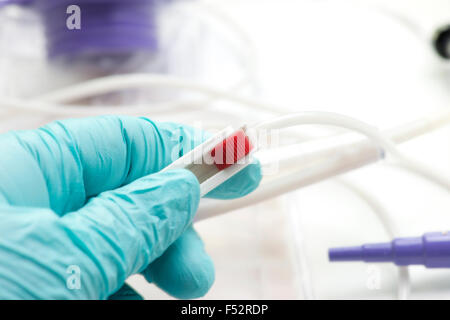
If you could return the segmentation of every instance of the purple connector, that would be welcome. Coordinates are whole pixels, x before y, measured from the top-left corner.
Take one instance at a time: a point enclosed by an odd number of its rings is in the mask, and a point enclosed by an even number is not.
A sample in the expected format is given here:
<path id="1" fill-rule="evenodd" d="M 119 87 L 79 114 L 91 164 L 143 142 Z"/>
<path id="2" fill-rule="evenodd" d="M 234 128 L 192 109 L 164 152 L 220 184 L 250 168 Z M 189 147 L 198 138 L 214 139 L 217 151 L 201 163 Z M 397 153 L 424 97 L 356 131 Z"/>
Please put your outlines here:
<path id="1" fill-rule="evenodd" d="M 0 0 L 0 7 L 6 5 L 26 5 L 30 4 L 35 0 Z"/>
<path id="2" fill-rule="evenodd" d="M 98 55 L 111 54 L 120 55 L 137 52 L 154 52 L 158 46 L 156 26 L 156 10 L 161 4 L 170 2 L 172 0 L 0 0 L 0 6 L 12 4 L 31 5 L 40 13 L 45 29 L 49 57 L 76 57 L 82 55 Z M 80 29 L 68 29 L 67 22 L 71 11 L 67 12 L 68 8 L 74 5 L 78 6 L 80 10 Z"/>
<path id="3" fill-rule="evenodd" d="M 329 261 L 352 261 L 375 262 L 392 262 L 399 266 L 414 265 L 423 265 L 429 268 L 450 268 L 450 233 L 446 232 L 425 233 L 422 237 L 406 238 L 398 238 L 389 243 L 367 244 L 361 246 L 334 248 L 329 249 Z"/>
<path id="4" fill-rule="evenodd" d="M 35 0 L 36 7 L 42 16 L 45 28 L 49 57 L 64 56 L 69 56 L 113 54 L 120 54 L 138 51 L 154 51 L 157 47 L 155 16 L 155 7 L 159 0 L 40 0 Z M 76 5 L 80 8 L 81 16 L 81 25 L 79 30 L 71 30 L 65 25 L 69 15 L 65 12 L 70 5 Z"/>

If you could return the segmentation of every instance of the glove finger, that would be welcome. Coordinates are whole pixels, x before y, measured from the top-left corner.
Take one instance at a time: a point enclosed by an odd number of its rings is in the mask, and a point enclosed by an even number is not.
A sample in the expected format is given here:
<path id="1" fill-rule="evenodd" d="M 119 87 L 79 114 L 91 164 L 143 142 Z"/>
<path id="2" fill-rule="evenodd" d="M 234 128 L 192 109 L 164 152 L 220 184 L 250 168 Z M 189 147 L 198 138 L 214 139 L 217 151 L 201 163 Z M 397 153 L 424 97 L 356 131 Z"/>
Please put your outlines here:
<path id="1" fill-rule="evenodd" d="M 61 219 L 61 227 L 74 245 L 77 252 L 71 254 L 80 260 L 74 264 L 79 265 L 85 279 L 83 282 L 88 296 L 99 296 L 104 299 L 120 288 L 128 276 L 143 271 L 148 265 L 162 254 L 189 226 L 198 207 L 200 190 L 198 182 L 191 172 L 182 169 L 158 173 L 144 177 L 114 191 L 105 192 L 90 200 L 87 205 L 77 212 L 69 213 Z"/>
<path id="2" fill-rule="evenodd" d="M 59 215 L 79 209 L 85 204 L 86 200 L 102 192 L 115 189 L 139 178 L 159 171 L 200 143 L 205 139 L 203 131 L 186 126 L 170 123 L 155 123 L 148 119 L 122 116 L 106 116 L 84 119 L 72 119 L 50 123 L 41 129 L 8 133 L 0 137 L 0 149 L 8 151 L 8 155 L 0 158 L 0 199 L 14 205 L 43 207 L 50 208 Z"/>
<path id="3" fill-rule="evenodd" d="M 228 199 L 232 199 L 242 197 L 252 192 L 258 187 L 260 182 L 262 178 L 261 167 L 259 162 L 251 164 L 230 179 L 219 186 L 207 194 L 205 197 L 212 198 L 221 199 L 225 200 Z"/>
<path id="4" fill-rule="evenodd" d="M 202 241 L 194 229 L 190 227 L 165 251 L 163 255 L 150 264 L 143 273 L 147 281 L 155 283 L 160 288 L 171 296 L 181 299 L 193 299 L 202 297 L 209 291 L 214 281 L 215 275 L 213 262 L 210 257 L 206 252 Z"/>
<path id="5" fill-rule="evenodd" d="M 144 298 L 131 287 L 127 284 L 125 283 L 118 291 L 110 296 L 109 296 L 108 300 L 144 300 Z"/>

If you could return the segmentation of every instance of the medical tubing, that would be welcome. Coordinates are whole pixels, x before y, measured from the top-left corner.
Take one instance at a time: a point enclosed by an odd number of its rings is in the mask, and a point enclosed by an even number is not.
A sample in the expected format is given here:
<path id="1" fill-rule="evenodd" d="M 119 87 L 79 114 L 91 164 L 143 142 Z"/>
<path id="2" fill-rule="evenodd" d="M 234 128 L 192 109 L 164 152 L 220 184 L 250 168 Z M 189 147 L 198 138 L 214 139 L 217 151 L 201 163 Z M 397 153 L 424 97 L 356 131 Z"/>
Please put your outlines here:
<path id="1" fill-rule="evenodd" d="M 141 88 L 145 88 L 150 86 L 157 87 L 163 87 L 194 91 L 209 96 L 241 104 L 248 107 L 258 108 L 261 111 L 266 111 L 272 113 L 290 112 L 292 109 L 281 108 L 277 106 L 259 102 L 252 99 L 239 96 L 226 91 L 214 88 L 210 86 L 186 80 L 182 78 L 171 76 L 156 74 L 130 74 L 128 75 L 116 75 L 85 81 L 84 83 L 78 84 L 42 95 L 33 97 L 33 100 L 45 101 L 47 103 L 67 103 L 119 90 Z M 47 111 L 54 109 L 50 104 L 46 106 Z M 34 107 L 32 103 L 26 107 Z"/>
<path id="2" fill-rule="evenodd" d="M 280 117 L 260 124 L 255 127 L 256 130 L 261 129 L 277 129 L 289 127 L 297 125 L 312 124 L 320 124 L 341 127 L 358 132 L 368 137 L 393 156 L 408 170 L 424 177 L 450 191 L 450 179 L 442 174 L 435 171 L 419 162 L 412 159 L 401 153 L 393 142 L 385 137 L 379 130 L 365 123 L 350 117 L 333 113 L 325 112 L 305 112 L 303 113 L 293 114 Z"/>
<path id="3" fill-rule="evenodd" d="M 195 9 L 204 11 L 215 19 L 228 27 L 231 32 L 233 32 L 246 48 L 247 53 L 245 59 L 243 66 L 248 74 L 249 81 L 257 86 L 257 78 L 256 76 L 258 68 L 257 67 L 257 58 L 256 49 L 250 37 L 245 29 L 238 23 L 230 15 L 214 6 L 212 6 L 204 1 L 196 1 L 189 4 L 195 8 Z"/>
<path id="4" fill-rule="evenodd" d="M 290 114 L 266 121 L 253 127 L 256 130 L 265 130 L 282 129 L 299 125 L 305 125 L 309 124 L 334 126 L 343 128 L 358 132 L 366 136 L 372 140 L 378 145 L 396 157 L 401 157 L 400 153 L 394 143 L 384 137 L 377 128 L 351 117 L 329 112 L 305 112 Z"/>
<path id="5" fill-rule="evenodd" d="M 353 153 L 341 155 L 319 161 L 305 168 L 278 176 L 265 183 L 266 178 L 263 179 L 263 183 L 254 191 L 245 197 L 233 200 L 220 200 L 204 199 L 200 204 L 197 215 L 204 219 L 223 214 L 227 212 L 256 204 L 273 198 L 300 188 L 316 183 L 334 176 L 366 165 L 379 159 L 379 152 L 371 153 L 371 154 L 363 152 L 356 155 Z M 373 148 L 366 151 L 373 151 Z"/>
<path id="6" fill-rule="evenodd" d="M 258 102 L 251 99 L 241 97 L 219 90 L 202 85 L 187 82 L 178 78 L 156 75 L 149 76 L 147 75 L 138 74 L 136 75 L 128 75 L 112 76 L 93 80 L 38 97 L 40 100 L 66 102 L 76 99 L 85 98 L 89 96 L 108 92 L 112 90 L 152 85 L 161 86 L 169 86 L 182 89 L 188 89 L 231 101 L 272 112 L 274 111 L 274 107 L 270 105 Z M 448 189 L 450 185 L 449 181 L 440 175 L 433 172 L 428 168 L 404 156 L 398 151 L 393 143 L 379 135 L 377 130 L 363 123 L 362 125 L 351 121 L 344 121 L 344 127 L 349 126 L 349 129 L 353 129 L 364 134 L 368 134 L 388 151 L 403 163 L 407 169 L 415 172 L 431 180 Z M 283 123 L 286 127 L 296 124 L 293 118 L 284 116 L 276 120 L 276 122 L 267 122 L 261 125 L 276 127 Z M 354 120 L 336 114 L 326 113 L 322 113 L 322 116 L 326 115 L 332 117 L 322 124 L 335 125 L 333 121 L 340 117 L 340 120 Z M 316 124 L 320 124 L 320 120 L 325 120 L 317 112 L 315 118 L 312 113 L 303 116 L 310 117 L 309 121 L 302 123 Z M 36 107 L 35 104 L 22 105 L 20 102 L 15 105 L 17 107 Z M 50 106 L 42 105 L 38 105 L 38 109 L 47 108 L 53 109 Z M 319 123 L 310 121 L 313 119 L 319 121 Z M 445 119 L 448 120 L 448 110 Z"/>
<path id="7" fill-rule="evenodd" d="M 189 89 L 235 102 L 273 112 L 276 108 L 272 106 L 254 101 L 255 100 L 240 97 L 226 92 L 198 84 L 190 83 L 177 78 L 155 75 L 122 75 L 93 80 L 48 94 L 40 97 L 40 100 L 64 102 L 84 98 L 89 96 L 108 92 L 112 90 L 152 85 L 161 86 L 169 86 L 181 89 Z M 379 135 L 377 130 L 365 124 L 360 123 L 354 127 L 355 122 L 349 121 L 344 121 L 344 127 L 349 126 L 349 129 L 353 129 L 361 133 L 369 134 L 370 136 L 404 164 L 406 168 L 434 181 L 448 189 L 450 184 L 447 180 L 439 174 L 433 172 L 424 166 L 403 156 L 396 148 L 393 143 Z M 262 124 L 262 126 L 279 126 L 282 122 L 286 126 L 295 124 L 292 118 L 285 117 L 277 118 L 276 122 Z M 310 120 L 305 123 L 314 124 L 320 124 L 319 120 L 323 120 L 323 117 L 315 116 L 311 113 L 307 115 Z M 342 121 L 345 117 L 334 114 L 330 120 L 337 120 L 337 116 Z M 336 125 L 335 121 L 329 121 L 321 124 Z M 448 110 L 445 118 L 448 122 Z M 315 119 L 315 123 L 310 121 Z"/>
<path id="8" fill-rule="evenodd" d="M 411 281 L 409 269 L 407 266 L 401 266 L 399 267 L 398 268 L 398 282 L 399 280 L 398 287 L 397 296 L 398 300 L 408 300 L 409 296 L 411 292 Z"/>
<path id="9" fill-rule="evenodd" d="M 171 76 L 155 74 L 131 74 L 129 75 L 115 75 L 91 80 L 61 89 L 39 96 L 33 97 L 33 100 L 39 100 L 43 101 L 37 106 L 33 106 L 33 102 L 27 102 L 25 108 L 28 109 L 35 107 L 38 109 L 44 108 L 46 112 L 61 111 L 62 106 L 53 106 L 49 103 L 59 103 L 64 104 L 117 90 L 129 89 L 152 86 L 159 87 L 168 87 L 178 89 L 183 89 L 197 92 L 211 97 L 241 104 L 250 108 L 254 108 L 272 113 L 293 112 L 288 108 L 282 108 L 278 106 L 260 102 L 253 99 L 239 96 L 232 93 L 205 85 L 188 81 L 182 78 Z M 429 130 L 430 127 L 438 126 L 442 123 L 450 123 L 450 110 L 444 109 L 409 125 L 414 129 Z M 107 108 L 97 107 L 104 112 L 110 110 L 114 111 L 115 108 Z M 18 107 L 20 103 L 24 103 L 26 101 L 15 100 L 15 106 Z M 408 131 L 404 131 L 405 139 L 407 139 Z M 91 106 L 85 108 L 91 108 Z"/>
<path id="10" fill-rule="evenodd" d="M 84 105 L 76 105 L 72 104 L 68 105 L 53 103 L 48 103 L 44 101 L 35 101 L 19 99 L 8 97 L 0 99 L 0 105 L 7 109 L 49 114 L 56 115 L 89 116 L 101 115 L 107 113 L 117 114 L 136 115 L 148 114 L 150 111 L 152 115 L 159 114 L 167 114 L 169 109 L 171 113 L 180 112 L 186 112 L 193 111 L 205 108 L 209 104 L 215 101 L 215 96 L 210 96 L 201 99 L 183 100 L 153 103 L 150 105 L 140 105 L 128 106 L 112 105 L 106 106 Z M 247 86 L 248 80 L 242 79 L 240 82 L 232 86 L 229 90 L 238 91 Z"/>
<path id="11" fill-rule="evenodd" d="M 446 109 L 423 116 L 419 119 L 402 125 L 396 128 L 387 130 L 383 134 L 396 144 L 402 143 L 437 129 L 449 123 L 450 123 L 450 110 L 444 110 Z M 348 152 L 344 150 L 363 148 L 367 148 L 370 145 L 375 148 L 372 141 L 365 139 L 366 140 L 352 142 L 352 141 L 337 142 L 336 144 L 331 147 L 307 153 L 300 153 L 277 159 L 279 166 L 284 168 L 295 167 L 306 164 L 326 158 L 340 152 Z M 283 147 L 302 148 L 303 143 L 296 143 Z M 340 135 L 331 136 L 332 139 L 336 138 Z M 319 139 L 329 139 L 330 137 L 325 137 Z"/>
<path id="12" fill-rule="evenodd" d="M 286 199 L 290 206 L 289 215 L 290 215 L 289 228 L 291 229 L 293 240 L 291 244 L 294 248 L 295 260 L 296 264 L 294 267 L 298 272 L 298 278 L 297 282 L 300 290 L 305 300 L 316 300 L 316 296 L 314 292 L 314 285 L 306 253 L 305 235 L 301 218 L 301 214 L 299 214 L 297 199 L 289 199 L 295 197 L 295 195 L 289 195 Z"/>
<path id="13" fill-rule="evenodd" d="M 161 87 L 169 87 L 179 89 L 186 89 L 202 93 L 211 98 L 216 99 L 228 99 L 246 105 L 253 105 L 257 107 L 262 107 L 262 105 L 249 99 L 239 97 L 224 91 L 193 83 L 179 78 L 155 74 L 142 74 L 138 75 L 113 76 L 91 80 L 43 95 L 31 98 L 26 100 L 13 98 L 5 98 L 0 99 L 0 105 L 4 107 L 37 112 L 62 115 L 62 114 L 90 115 L 109 113 L 136 114 L 140 112 L 148 112 L 153 110 L 147 106 L 120 107 L 116 106 L 101 107 L 97 106 L 83 106 L 63 105 L 63 104 L 116 90 L 127 89 L 150 86 Z M 170 103 L 178 108 L 187 105 L 191 106 L 197 101 L 181 101 Z M 269 112 L 273 113 L 275 107 L 266 106 Z M 201 103 L 210 102 L 209 98 L 207 101 L 201 101 Z M 164 108 L 158 108 L 160 111 Z M 57 103 L 61 105 L 54 105 Z"/>
<path id="14" fill-rule="evenodd" d="M 294 172 L 290 172 L 272 179 L 268 183 L 264 183 L 265 178 L 261 186 L 251 194 L 239 199 L 226 201 L 216 200 L 209 200 L 201 202 L 199 210 L 202 214 L 203 218 L 216 216 L 239 208 L 252 205 L 272 198 L 291 191 L 364 166 L 379 160 L 382 155 L 379 151 L 378 147 L 369 141 L 362 141 L 358 146 L 352 145 L 347 146 L 338 153 L 331 153 L 329 157 L 321 159 L 311 164 L 307 169 L 303 168 Z M 430 121 L 436 121 L 436 123 L 427 123 L 427 121 L 417 121 L 387 132 L 387 136 L 396 142 L 400 143 L 408 140 L 427 132 L 426 128 L 431 130 L 448 123 L 444 121 L 437 121 L 437 114 L 426 118 Z M 375 135 L 381 135 L 381 141 L 387 140 L 376 130 L 370 129 L 370 136 Z M 358 121 L 359 126 L 365 127 L 365 124 Z M 312 115 L 308 115 L 308 120 L 313 120 Z M 350 119 L 345 117 L 345 123 Z M 272 125 L 266 122 L 264 126 Z"/>
<path id="15" fill-rule="evenodd" d="M 346 179 L 339 178 L 335 180 L 352 192 L 367 204 L 376 215 L 390 239 L 400 236 L 400 229 L 396 223 L 390 218 L 392 216 L 381 202 L 375 197 L 356 184 Z M 410 275 L 408 267 L 398 267 L 398 279 L 397 300 L 407 300 L 411 290 L 410 281 Z"/>
<path id="16" fill-rule="evenodd" d="M 204 85 L 190 82 L 180 78 L 154 74 L 135 74 L 131 75 L 117 75 L 91 80 L 46 94 L 34 98 L 34 100 L 41 100 L 46 102 L 35 103 L 23 101 L 10 98 L 9 105 L 18 108 L 31 109 L 35 108 L 40 111 L 49 112 L 61 112 L 61 107 L 52 106 L 50 103 L 66 103 L 82 99 L 116 90 L 152 86 L 170 87 L 180 89 L 185 89 L 198 92 L 216 98 L 226 100 L 273 113 L 274 112 L 279 113 L 285 111 L 290 111 L 290 109 L 282 108 L 243 97 L 221 90 Z M 417 121 L 426 124 L 418 127 L 425 130 L 443 122 L 446 123 L 450 122 L 450 110 L 444 110 L 428 118 Z M 97 107 L 99 111 L 106 112 L 109 110 L 116 112 L 118 108 L 107 108 Z M 89 112 L 90 107 L 86 107 L 84 111 Z M 9 101 L 0 101 L 3 105 Z M 407 139 L 408 132 L 403 132 Z M 412 129 L 417 129 L 417 124 Z M 129 111 L 134 108 L 128 108 L 128 113 Z"/>
<path id="17" fill-rule="evenodd" d="M 107 108 L 99 107 L 88 107 L 78 108 L 72 107 L 53 106 L 49 103 L 55 102 L 60 103 L 65 103 L 82 99 L 94 95 L 105 93 L 116 90 L 130 88 L 152 86 L 159 86 L 190 90 L 199 92 L 211 97 L 222 99 L 242 104 L 248 107 L 255 108 L 273 113 L 277 113 L 289 110 L 263 103 L 250 99 L 241 97 L 228 92 L 209 87 L 204 85 L 192 83 L 182 79 L 174 77 L 159 75 L 137 74 L 139 75 L 128 75 L 112 76 L 88 81 L 84 83 L 73 86 L 36 97 L 35 100 L 45 100 L 45 102 L 35 102 L 12 99 L 0 101 L 1 104 L 20 109 L 33 110 L 60 114 L 69 111 L 80 115 L 87 114 L 94 114 L 98 112 L 120 112 L 136 114 L 140 110 L 146 109 L 139 107 L 135 111 L 134 108 L 121 108 L 111 107 Z M 404 130 L 402 134 L 406 137 L 400 139 L 408 139 L 409 134 L 414 135 L 416 130 L 422 130 L 427 131 L 431 130 L 435 127 L 450 122 L 450 110 L 443 110 L 411 124 L 411 131 Z M 95 110 L 91 110 L 91 108 L 99 108 Z"/>

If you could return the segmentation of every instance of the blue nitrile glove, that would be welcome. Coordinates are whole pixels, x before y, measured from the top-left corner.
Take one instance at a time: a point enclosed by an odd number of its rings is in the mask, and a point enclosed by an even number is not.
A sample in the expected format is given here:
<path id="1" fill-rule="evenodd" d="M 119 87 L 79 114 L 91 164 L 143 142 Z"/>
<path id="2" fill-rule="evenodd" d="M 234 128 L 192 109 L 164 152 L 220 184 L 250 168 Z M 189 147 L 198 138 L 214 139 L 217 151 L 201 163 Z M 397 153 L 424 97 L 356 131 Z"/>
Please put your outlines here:
<path id="1" fill-rule="evenodd" d="M 192 128 L 171 123 L 156 123 L 144 118 L 106 116 L 102 117 L 55 122 L 37 130 L 10 132 L 0 137 L 0 298 L 80 299 L 135 298 L 139 296 L 125 282 L 128 276 L 138 272 L 173 296 L 180 298 L 195 298 L 206 294 L 214 279 L 214 268 L 202 242 L 191 226 L 199 201 L 199 184 L 194 175 L 185 169 L 157 173 L 177 157 L 181 156 L 203 140 L 204 136 Z M 221 198 L 233 198 L 245 195 L 256 188 L 261 178 L 259 165 L 253 164 L 208 195 Z"/>

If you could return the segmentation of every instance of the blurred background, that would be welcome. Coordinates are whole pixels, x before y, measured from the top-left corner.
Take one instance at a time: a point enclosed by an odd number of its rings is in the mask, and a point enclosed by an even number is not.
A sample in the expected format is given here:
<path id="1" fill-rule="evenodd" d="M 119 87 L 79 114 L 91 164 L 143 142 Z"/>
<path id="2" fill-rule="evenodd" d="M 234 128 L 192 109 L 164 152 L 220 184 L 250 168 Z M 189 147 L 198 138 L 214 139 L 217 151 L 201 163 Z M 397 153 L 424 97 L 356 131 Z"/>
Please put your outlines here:
<path id="1" fill-rule="evenodd" d="M 450 25 L 450 0 L 376 0 L 370 1 L 328 0 L 181 0 L 163 2 L 155 15 L 155 34 L 158 44 L 153 49 L 125 55 L 86 57 L 49 56 L 45 25 L 38 10 L 28 6 L 5 6 L 0 11 L 0 94 L 4 97 L 27 101 L 61 88 L 107 75 L 137 73 L 173 75 L 298 111 L 315 110 L 337 112 L 358 118 L 382 129 L 387 129 L 417 118 L 431 111 L 450 107 L 450 64 L 435 48 L 436 34 Z M 430 231 L 448 230 L 450 223 L 450 196 L 430 183 L 397 168 L 378 163 L 355 171 L 336 179 L 331 179 L 277 198 L 200 223 L 196 225 L 216 265 L 216 283 L 205 298 L 214 299 L 388 299 L 395 298 L 398 279 L 397 267 L 388 264 L 328 263 L 327 248 L 390 240 L 380 222 L 370 208 L 341 181 L 349 181 L 374 195 L 388 210 L 404 236 L 415 236 Z M 138 114 L 157 120 L 177 121 L 213 130 L 244 122 L 253 122 L 274 117 L 270 112 L 245 108 L 229 102 L 213 101 L 187 91 L 154 87 L 115 92 L 76 102 L 83 105 L 140 106 Z M 450 173 L 450 127 L 446 127 L 400 146 L 405 153 L 446 173 Z M 450 299 L 450 271 L 411 267 L 412 299 Z M 56 113 L 5 107 L 7 103 L 0 104 L 0 132 L 37 127 L 51 120 L 88 115 L 71 111 Z M 133 276 L 127 281 L 148 299 L 171 298 L 139 276 Z M 301 130 L 313 136 L 329 135 L 331 130 L 312 126 Z"/>

